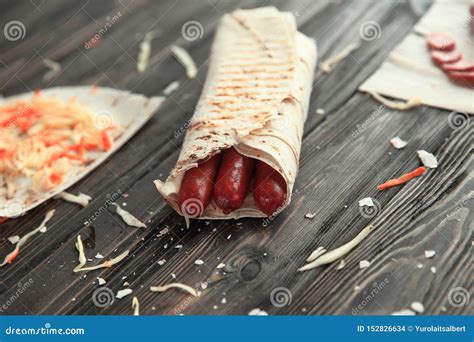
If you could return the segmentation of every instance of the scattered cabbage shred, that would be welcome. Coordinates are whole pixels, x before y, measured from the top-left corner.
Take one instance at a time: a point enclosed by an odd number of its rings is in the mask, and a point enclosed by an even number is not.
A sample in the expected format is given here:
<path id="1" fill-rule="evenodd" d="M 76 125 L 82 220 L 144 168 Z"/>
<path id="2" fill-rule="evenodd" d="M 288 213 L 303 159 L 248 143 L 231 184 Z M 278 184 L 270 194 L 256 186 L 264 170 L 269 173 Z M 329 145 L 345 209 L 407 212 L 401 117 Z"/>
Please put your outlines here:
<path id="1" fill-rule="evenodd" d="M 171 283 L 166 285 L 160 286 L 153 286 L 149 289 L 153 292 L 164 292 L 170 289 L 174 288 L 179 289 L 190 294 L 191 295 L 195 297 L 199 297 L 199 293 L 193 288 L 187 285 L 180 283 Z"/>
<path id="2" fill-rule="evenodd" d="M 59 198 L 72 203 L 78 204 L 84 207 L 86 207 L 89 203 L 89 202 L 92 198 L 89 196 L 82 193 L 79 193 L 79 195 L 75 195 L 67 192 L 62 192 L 57 195 L 57 198 Z"/>
<path id="3" fill-rule="evenodd" d="M 83 271 L 89 271 L 104 268 L 109 268 L 118 263 L 127 257 L 129 253 L 129 250 L 127 250 L 121 254 L 116 257 L 94 266 L 85 267 L 87 259 L 85 255 L 82 241 L 80 235 L 77 237 L 76 248 L 79 253 L 79 265 L 76 266 L 73 271 L 75 273 Z"/>
<path id="4" fill-rule="evenodd" d="M 135 316 L 139 316 L 140 314 L 140 308 L 138 299 L 135 295 L 132 300 L 132 305 L 133 315 Z"/>
<path id="5" fill-rule="evenodd" d="M 117 213 L 123 220 L 127 225 L 138 228 L 146 228 L 146 225 L 131 214 L 127 211 L 123 209 L 117 204 L 113 204 L 117 207 L 116 211 Z"/>
<path id="6" fill-rule="evenodd" d="M 306 271 L 315 268 L 319 266 L 328 264 L 334 262 L 348 253 L 370 234 L 374 228 L 374 225 L 369 225 L 362 230 L 355 238 L 343 245 L 320 256 L 313 261 L 305 265 L 298 269 L 298 271 Z"/>
<path id="7" fill-rule="evenodd" d="M 186 70 L 186 74 L 188 78 L 193 79 L 197 74 L 197 68 L 195 62 L 186 50 L 176 45 L 172 45 L 170 48 L 171 51 L 176 58 L 183 66 Z"/>
<path id="8" fill-rule="evenodd" d="M 0 265 L 0 267 L 2 267 L 13 262 L 14 259 L 19 255 L 20 249 L 27 241 L 29 238 L 36 234 L 40 232 L 42 233 L 46 232 L 46 225 L 48 221 L 52 218 L 55 212 L 54 208 L 53 210 L 48 211 L 45 217 L 39 226 L 19 239 L 15 246 L 15 249 L 7 255 L 3 261 Z"/>
<path id="9" fill-rule="evenodd" d="M 43 78 L 45 81 L 49 81 L 60 73 L 61 69 L 62 69 L 60 64 L 50 59 L 45 59 L 44 58 L 43 63 L 46 67 L 50 69 L 48 72 L 47 71 L 43 77 Z"/>

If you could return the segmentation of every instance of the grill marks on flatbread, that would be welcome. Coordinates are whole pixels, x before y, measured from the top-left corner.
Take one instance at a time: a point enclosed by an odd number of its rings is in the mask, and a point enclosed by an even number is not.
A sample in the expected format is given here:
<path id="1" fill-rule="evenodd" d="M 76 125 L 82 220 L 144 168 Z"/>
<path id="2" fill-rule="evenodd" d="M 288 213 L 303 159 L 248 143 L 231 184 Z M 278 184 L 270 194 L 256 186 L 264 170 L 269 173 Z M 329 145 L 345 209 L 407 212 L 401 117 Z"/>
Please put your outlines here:
<path id="1" fill-rule="evenodd" d="M 181 214 L 176 202 L 182 178 L 185 172 L 223 150 L 233 146 L 242 154 L 265 162 L 280 172 L 288 185 L 287 194 L 291 192 L 297 172 L 303 126 L 305 120 L 316 60 L 316 49 L 313 41 L 297 31 L 295 20 L 291 13 L 279 12 L 276 8 L 268 7 L 249 10 L 239 10 L 223 16 L 216 33 L 211 55 L 208 73 L 201 97 L 188 128 L 178 160 L 165 183 L 158 181 L 154 183 L 169 203 Z M 210 203 L 202 218 L 225 218 L 249 216 L 260 217 L 264 215 L 255 208 L 251 201 L 247 201 L 242 208 L 228 215 L 224 215 Z"/>
<path id="2" fill-rule="evenodd" d="M 296 48 L 294 34 L 296 30 L 294 22 L 287 16 L 280 13 L 274 9 L 267 9 L 263 11 L 237 11 L 223 17 L 213 48 L 213 58 L 210 68 L 210 86 L 205 89 L 198 108 L 198 115 L 195 114 L 188 131 L 192 131 L 219 128 L 219 134 L 230 136 L 237 136 L 237 139 L 249 134 L 252 130 L 264 127 L 265 123 L 277 116 L 279 107 L 284 99 L 296 97 L 291 93 L 296 75 Z M 192 138 L 196 140 L 209 140 L 207 155 L 210 149 L 220 150 L 213 145 L 212 134 L 205 133 Z M 205 151 L 201 148 L 202 153 L 192 153 L 193 157 L 201 158 Z M 191 154 L 185 154 L 180 159 L 189 158 Z M 236 142 L 235 141 L 223 146 L 230 147 Z M 248 123 L 248 127 L 242 127 L 242 123 Z M 215 140 L 216 145 L 222 140 Z"/>

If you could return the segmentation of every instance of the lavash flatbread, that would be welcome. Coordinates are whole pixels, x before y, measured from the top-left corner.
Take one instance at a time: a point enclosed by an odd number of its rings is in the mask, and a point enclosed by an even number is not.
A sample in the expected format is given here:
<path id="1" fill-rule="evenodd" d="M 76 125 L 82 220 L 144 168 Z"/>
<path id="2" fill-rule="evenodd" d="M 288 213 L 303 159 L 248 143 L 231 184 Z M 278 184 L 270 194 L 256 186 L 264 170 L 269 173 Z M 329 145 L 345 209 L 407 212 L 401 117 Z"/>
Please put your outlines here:
<path id="1" fill-rule="evenodd" d="M 284 207 L 290 203 L 292 190 L 298 170 L 299 157 L 304 123 L 306 119 L 317 56 L 315 42 L 297 31 L 295 20 L 291 13 L 279 12 L 276 8 L 267 7 L 250 10 L 238 10 L 223 16 L 219 25 L 212 48 L 208 74 L 204 88 L 191 122 L 188 128 L 178 160 L 166 181 L 155 180 L 155 185 L 168 203 L 181 215 L 183 214 L 177 204 L 179 191 L 185 171 L 225 149 L 233 146 L 242 154 L 262 161 L 270 165 L 282 175 L 287 185 L 287 197 Z M 225 219 L 245 217 L 267 217 L 257 208 L 250 193 L 241 208 L 225 215 L 212 201 L 199 219 Z"/>
<path id="2" fill-rule="evenodd" d="M 144 96 L 126 91 L 103 87 L 97 88 L 89 86 L 74 86 L 70 87 L 58 87 L 41 90 L 42 96 L 55 98 L 67 101 L 74 97 L 81 103 L 87 106 L 94 114 L 94 119 L 109 121 L 121 129 L 110 133 L 113 140 L 112 147 L 108 151 L 98 152 L 89 152 L 88 157 L 91 162 L 86 165 L 73 165 L 72 169 L 67 173 L 64 182 L 60 185 L 47 192 L 32 193 L 28 190 L 29 184 L 27 179 L 18 179 L 16 186 L 17 190 L 14 197 L 10 198 L 5 190 L 6 186 L 0 173 L 0 217 L 16 217 L 22 215 L 71 186 L 89 173 L 103 162 L 133 136 L 149 119 L 156 111 L 165 98 L 161 97 L 148 98 Z M 0 106 L 22 99 L 32 99 L 34 92 L 0 99 Z"/>

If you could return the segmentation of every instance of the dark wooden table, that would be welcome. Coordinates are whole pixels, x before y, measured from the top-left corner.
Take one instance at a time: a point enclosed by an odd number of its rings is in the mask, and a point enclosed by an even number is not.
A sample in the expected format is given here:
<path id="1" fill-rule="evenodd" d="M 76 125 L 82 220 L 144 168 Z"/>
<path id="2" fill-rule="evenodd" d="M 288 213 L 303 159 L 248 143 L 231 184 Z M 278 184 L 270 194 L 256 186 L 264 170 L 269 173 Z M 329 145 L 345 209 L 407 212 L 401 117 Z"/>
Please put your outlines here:
<path id="1" fill-rule="evenodd" d="M 106 278 L 108 287 L 116 293 L 127 281 L 140 301 L 142 314 L 247 314 L 252 308 L 260 308 L 271 314 L 313 315 L 318 314 L 387 314 L 408 307 L 412 301 L 423 302 L 426 314 L 473 314 L 472 305 L 450 301 L 456 291 L 472 292 L 471 248 L 474 186 L 472 160 L 472 124 L 455 129 L 449 124 L 447 111 L 426 107 L 401 112 L 385 108 L 357 90 L 358 86 L 377 69 L 393 47 L 405 37 L 429 5 L 421 11 L 402 1 L 214 1 L 139 0 L 88 1 L 30 0 L 0 3 L 1 24 L 18 19 L 26 26 L 26 37 L 13 43 L 1 37 L 0 76 L 1 92 L 4 96 L 57 85 L 97 84 L 157 96 L 170 82 L 178 80 L 182 83 L 151 120 L 121 149 L 100 167 L 69 190 L 90 194 L 94 200 L 85 208 L 58 200 L 51 200 L 22 217 L 2 224 L 0 234 L 1 258 L 12 249 L 6 237 L 26 234 L 40 222 L 48 210 L 55 208 L 56 214 L 45 233 L 33 237 L 13 264 L 0 269 L 0 314 L 131 314 L 131 295 L 104 307 L 95 306 L 92 297 L 98 287 L 96 277 Z M 183 136 L 174 136 L 191 116 L 206 76 L 207 60 L 217 21 L 222 14 L 239 7 L 247 7 L 271 5 L 294 13 L 301 31 L 317 40 L 320 57 L 325 59 L 352 43 L 360 41 L 362 46 L 339 63 L 332 73 L 318 76 L 314 84 L 304 138 L 295 198 L 284 212 L 266 224 L 260 219 L 244 219 L 237 221 L 193 221 L 190 229 L 186 229 L 184 222 L 160 197 L 152 183 L 156 178 L 164 179 L 176 160 Z M 337 263 L 300 274 L 296 271 L 315 247 L 334 248 L 350 240 L 370 222 L 377 229 L 344 259 L 347 266 L 337 271 Z M 128 248 L 131 255 L 116 267 L 77 275 L 71 272 L 78 260 L 74 243 L 79 233 L 83 238 L 88 259 L 96 255 L 115 256 Z M 406 185 L 381 192 L 376 189 L 377 184 L 413 169 L 420 165 L 416 153 L 420 148 L 437 154 L 440 166 Z M 118 204 L 127 203 L 126 209 L 147 222 L 149 229 L 143 230 L 128 227 L 109 210 L 103 210 L 107 199 L 117 199 Z M 198 300 L 173 290 L 163 294 L 149 292 L 149 286 L 173 282 L 172 274 L 178 281 L 197 287 L 207 281 L 207 288 Z M 187 49 L 200 67 L 198 77 L 188 81 L 182 67 L 169 53 L 167 46 L 177 44 Z M 145 33 L 156 29 L 160 33 L 153 41 L 149 68 L 144 74 L 136 73 L 136 62 L 140 43 Z M 191 42 L 182 38 L 182 25 L 191 20 L 197 20 L 204 28 L 202 37 Z M 360 40 L 359 27 L 367 21 L 374 21 L 381 26 L 381 37 L 371 41 Z M 360 214 L 358 200 L 371 196 L 380 203 L 380 210 L 371 218 Z M 42 63 L 46 57 L 62 64 L 62 72 L 48 82 L 43 79 L 47 69 Z M 87 50 L 84 45 L 118 12 L 120 18 L 107 30 L 98 44 Z M 404 150 L 394 150 L 388 140 L 397 135 L 410 141 Z M 280 304 L 271 298 L 272 290 L 292 297 Z M 371 260 L 370 268 L 359 269 L 359 260 Z M 91 225 L 85 227 L 84 220 L 100 212 Z M 436 250 L 434 258 L 425 259 L 424 250 Z M 169 234 L 160 237 L 158 231 L 169 227 Z M 303 216 L 313 212 L 317 215 L 311 220 Z M 200 267 L 193 262 L 198 258 L 205 262 Z M 226 268 L 216 269 L 218 263 L 226 263 Z M 315 113 L 318 108 L 324 109 L 324 114 Z"/>

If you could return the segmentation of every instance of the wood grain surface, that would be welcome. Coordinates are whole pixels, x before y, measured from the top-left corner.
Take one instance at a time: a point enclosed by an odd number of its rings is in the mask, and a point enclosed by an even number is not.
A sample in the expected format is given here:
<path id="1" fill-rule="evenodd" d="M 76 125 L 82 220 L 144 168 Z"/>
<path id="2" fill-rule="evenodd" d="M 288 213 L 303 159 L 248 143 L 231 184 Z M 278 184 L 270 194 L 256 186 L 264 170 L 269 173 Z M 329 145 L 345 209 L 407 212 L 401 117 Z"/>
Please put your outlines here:
<path id="1" fill-rule="evenodd" d="M 421 11 L 405 1 L 318 1 L 302 0 L 280 1 L 181 1 L 172 0 L 66 1 L 62 0 L 0 2 L 1 24 L 19 19 L 26 28 L 25 38 L 12 42 L 0 36 L 0 91 L 3 96 L 59 85 L 98 84 L 158 96 L 169 83 L 179 79 L 180 85 L 151 120 L 128 143 L 92 173 L 69 190 L 86 193 L 94 198 L 87 208 L 53 199 L 23 216 L 0 225 L 0 251 L 2 259 L 12 248 L 6 237 L 26 234 L 38 224 L 49 209 L 57 209 L 46 233 L 33 236 L 13 264 L 0 269 L 0 314 L 132 314 L 130 295 L 107 306 L 96 304 L 98 292 L 97 276 L 106 279 L 106 287 L 115 293 L 127 282 L 140 301 L 141 315 L 183 314 L 190 315 L 246 314 L 255 307 L 272 314 L 313 315 L 339 314 L 354 315 L 389 314 L 418 301 L 425 305 L 425 314 L 472 314 L 472 251 L 474 179 L 472 149 L 472 118 L 461 116 L 459 125 L 450 112 L 425 106 L 404 112 L 391 110 L 357 91 L 358 86 L 379 67 L 392 48 L 404 38 L 429 5 Z M 293 201 L 285 211 L 271 220 L 243 219 L 236 221 L 193 221 L 190 227 L 162 200 L 152 182 L 156 179 L 164 179 L 176 160 L 183 138 L 183 128 L 191 117 L 205 79 L 210 47 L 217 22 L 222 14 L 239 7 L 246 8 L 271 5 L 294 13 L 300 30 L 316 40 L 322 61 L 350 44 L 360 42 L 361 46 L 338 64 L 330 74 L 316 73 Z M 311 252 L 319 246 L 333 249 L 354 238 L 369 223 L 376 229 L 344 258 L 345 267 L 337 270 L 337 263 L 305 272 L 296 272 Z M 109 258 L 129 249 L 131 254 L 116 267 L 74 275 L 78 256 L 74 243 L 79 233 L 83 238 L 87 257 L 93 259 L 98 252 Z M 437 155 L 440 166 L 405 185 L 380 192 L 375 186 L 419 166 L 416 151 L 422 148 Z M 170 43 L 186 48 L 199 66 L 198 78 L 189 81 L 182 66 L 169 54 Z M 204 283 L 208 284 L 198 299 L 177 291 L 153 294 L 148 287 L 177 281 L 199 288 Z M 156 30 L 158 35 L 152 42 L 150 65 L 142 75 L 135 70 L 139 46 L 145 33 Z M 114 200 L 149 225 L 147 229 L 130 228 L 109 207 Z M 189 20 L 201 24 L 203 35 L 193 40 L 183 36 L 182 29 Z M 45 57 L 61 63 L 61 73 L 45 82 Z M 84 46 L 114 15 L 119 17 L 103 35 L 99 43 L 88 49 Z M 361 39 L 361 28 L 371 21 L 381 27 L 375 39 Z M 365 197 L 373 197 L 377 205 L 375 212 L 361 212 L 357 201 Z M 409 142 L 403 150 L 395 150 L 388 141 L 398 135 Z M 369 268 L 359 269 L 361 259 L 371 261 Z M 425 258 L 425 249 L 437 252 L 432 258 Z M 316 213 L 313 219 L 304 218 L 306 213 Z M 158 233 L 168 227 L 167 235 Z M 193 263 L 200 258 L 204 265 Z"/>

